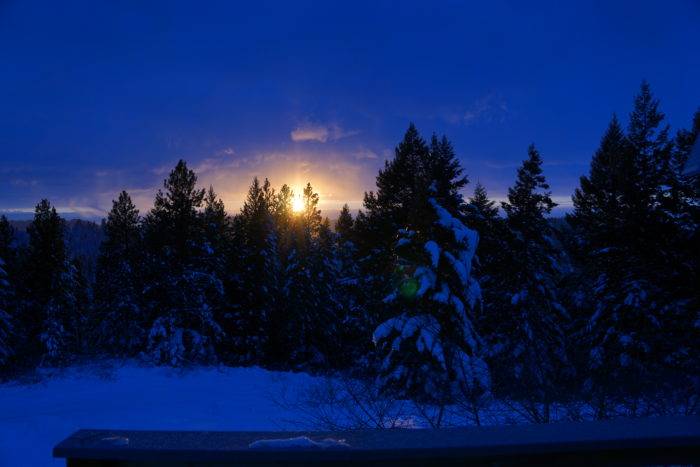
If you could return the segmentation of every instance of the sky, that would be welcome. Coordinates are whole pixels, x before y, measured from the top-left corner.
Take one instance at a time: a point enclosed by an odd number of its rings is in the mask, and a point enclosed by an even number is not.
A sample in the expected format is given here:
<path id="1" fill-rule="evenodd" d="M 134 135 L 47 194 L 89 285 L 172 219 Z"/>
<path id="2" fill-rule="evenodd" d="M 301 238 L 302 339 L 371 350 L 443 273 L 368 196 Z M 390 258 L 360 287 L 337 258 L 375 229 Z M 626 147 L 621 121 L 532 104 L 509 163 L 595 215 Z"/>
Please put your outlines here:
<path id="1" fill-rule="evenodd" d="M 433 133 L 449 137 L 471 181 L 483 183 L 495 199 L 504 197 L 531 142 L 539 148 L 554 198 L 566 211 L 579 176 L 584 174 L 613 112 L 625 122 L 642 79 L 649 81 L 673 130 L 689 126 L 693 113 L 700 105 L 700 2 L 696 0 L 642 1 L 601 1 L 361 2 L 300 2 L 62 1 L 0 1 L 0 210 L 16 218 L 28 215 L 41 198 L 47 198 L 67 217 L 102 218 L 119 191 L 127 189 L 143 213 L 151 206 L 155 192 L 180 157 L 196 170 L 202 187 L 214 186 L 231 213 L 237 212 L 253 177 L 267 177 L 276 188 L 285 182 L 297 190 L 308 181 L 319 191 L 323 213 L 331 215 L 345 202 L 360 209 L 363 192 L 374 189 L 375 176 L 412 121 L 427 139 Z"/>

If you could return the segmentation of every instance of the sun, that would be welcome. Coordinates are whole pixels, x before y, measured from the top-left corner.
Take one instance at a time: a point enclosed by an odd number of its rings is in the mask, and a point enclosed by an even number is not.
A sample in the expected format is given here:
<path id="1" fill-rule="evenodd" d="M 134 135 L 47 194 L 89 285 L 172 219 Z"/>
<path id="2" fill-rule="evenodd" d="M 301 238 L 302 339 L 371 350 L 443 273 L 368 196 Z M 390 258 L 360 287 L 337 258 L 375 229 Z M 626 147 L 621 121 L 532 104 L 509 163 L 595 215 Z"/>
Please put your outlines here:
<path id="1" fill-rule="evenodd" d="M 301 197 L 302 196 L 295 196 L 292 201 L 292 210 L 297 213 L 302 212 L 304 209 L 304 203 Z"/>

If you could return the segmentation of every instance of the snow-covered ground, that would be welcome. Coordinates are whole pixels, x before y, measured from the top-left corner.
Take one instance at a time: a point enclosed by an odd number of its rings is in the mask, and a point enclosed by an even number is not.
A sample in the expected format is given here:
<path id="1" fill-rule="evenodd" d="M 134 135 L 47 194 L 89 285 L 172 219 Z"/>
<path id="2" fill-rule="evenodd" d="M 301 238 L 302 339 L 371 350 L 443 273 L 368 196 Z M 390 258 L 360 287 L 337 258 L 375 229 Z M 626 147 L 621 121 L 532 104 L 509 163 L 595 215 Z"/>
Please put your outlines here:
<path id="1" fill-rule="evenodd" d="M 133 363 L 115 366 L 110 364 L 79 366 L 45 377 L 35 384 L 0 384 L 0 466 L 63 466 L 63 461 L 51 459 L 52 446 L 79 428 L 212 430 L 277 430 L 291 427 L 284 422 L 294 419 L 295 415 L 279 407 L 275 401 L 281 392 L 292 393 L 313 382 L 313 378 L 304 374 L 280 373 L 254 368 L 206 368 L 183 371 L 160 367 L 142 367 Z"/>

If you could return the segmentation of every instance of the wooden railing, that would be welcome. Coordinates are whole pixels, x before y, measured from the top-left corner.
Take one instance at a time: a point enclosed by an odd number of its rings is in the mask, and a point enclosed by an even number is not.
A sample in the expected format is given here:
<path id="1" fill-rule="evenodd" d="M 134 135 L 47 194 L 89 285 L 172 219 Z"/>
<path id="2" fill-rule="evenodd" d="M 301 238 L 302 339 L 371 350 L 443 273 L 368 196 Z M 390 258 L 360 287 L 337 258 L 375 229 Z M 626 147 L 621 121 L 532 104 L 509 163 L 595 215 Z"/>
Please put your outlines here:
<path id="1" fill-rule="evenodd" d="M 65 458 L 68 466 L 184 466 L 341 465 L 383 466 L 448 465 L 623 465 L 700 464 L 700 417 L 676 417 L 669 418 L 625 419 L 606 421 L 443 429 L 439 430 L 366 430 L 339 432 L 218 432 L 182 431 L 79 430 L 53 448 L 54 457 Z"/>

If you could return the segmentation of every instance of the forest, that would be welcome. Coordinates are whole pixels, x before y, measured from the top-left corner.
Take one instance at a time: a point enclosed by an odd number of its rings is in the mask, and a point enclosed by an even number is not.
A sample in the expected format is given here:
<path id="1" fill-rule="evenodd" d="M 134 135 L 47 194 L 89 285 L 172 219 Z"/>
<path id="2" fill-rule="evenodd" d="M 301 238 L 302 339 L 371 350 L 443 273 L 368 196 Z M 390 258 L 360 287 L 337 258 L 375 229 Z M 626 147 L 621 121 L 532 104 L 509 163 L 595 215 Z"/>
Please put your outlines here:
<path id="1" fill-rule="evenodd" d="M 554 408 L 567 407 L 570 419 L 677 413 L 697 414 L 700 403 L 700 271 L 699 260 L 700 182 L 685 172 L 686 163 L 700 131 L 700 109 L 688 129 L 672 132 L 648 84 L 642 83 L 627 119 L 612 117 L 573 196 L 573 209 L 563 218 L 552 218 L 553 203 L 541 153 L 535 145 L 523 149 L 524 159 L 502 203 L 492 200 L 482 184 L 471 184 L 449 139 L 435 135 L 425 139 L 412 123 L 376 178 L 376 190 L 365 193 L 362 209 L 355 215 L 346 204 L 333 225 L 319 210 L 319 196 L 310 183 L 297 195 L 287 184 L 275 189 L 267 179 L 253 179 L 240 212 L 229 213 L 213 187 L 199 187 L 196 174 L 183 159 L 172 169 L 147 212 L 139 212 L 126 190 L 119 193 L 101 227 L 103 238 L 94 265 L 70 253 L 66 241 L 67 223 L 47 199 L 40 200 L 22 242 L 7 217 L 0 218 L 0 379 L 12 380 L 41 367 L 61 367 L 96 358 L 134 358 L 153 365 L 184 367 L 208 365 L 251 366 L 326 375 L 345 375 L 367 383 L 384 397 L 435 407 L 457 404 L 478 423 L 480 408 L 494 400 L 506 401 L 534 422 L 550 422 Z"/>

